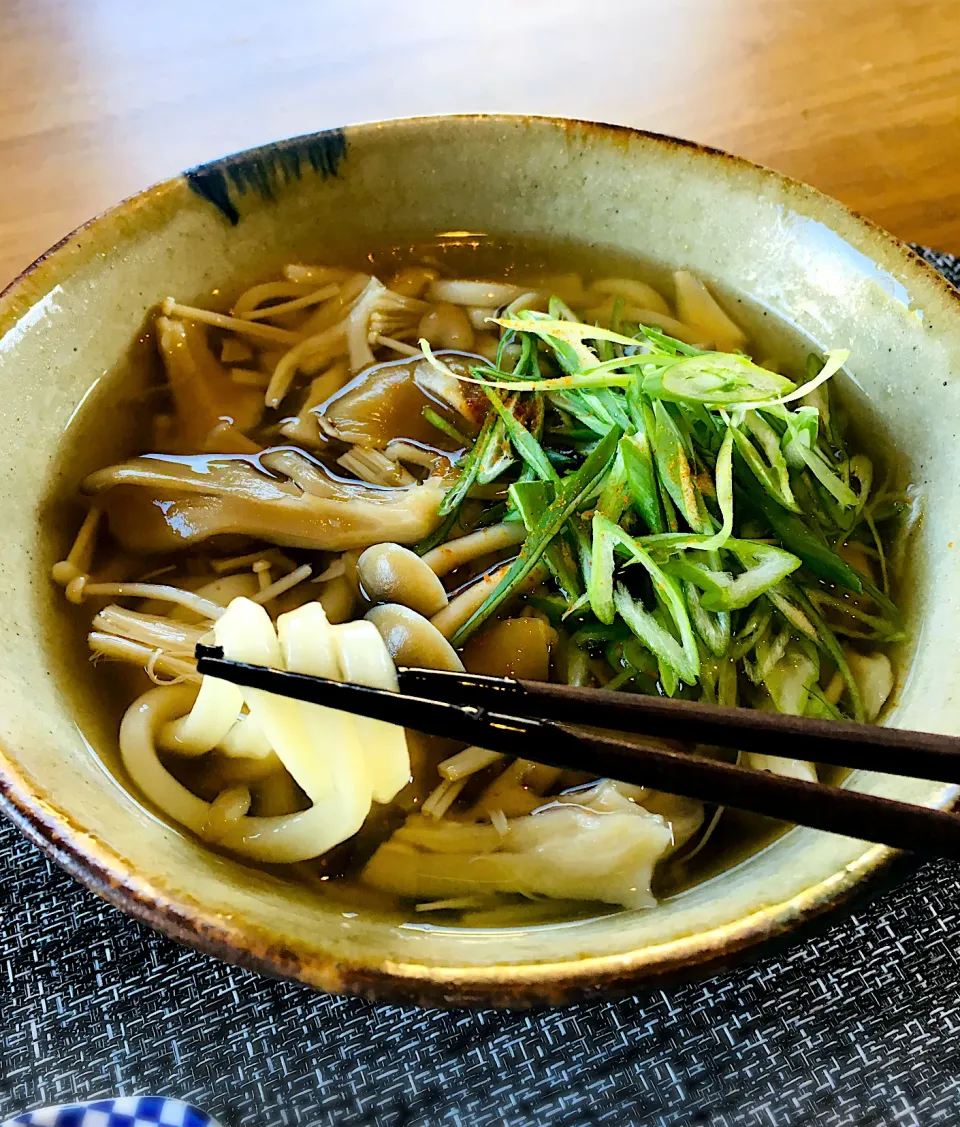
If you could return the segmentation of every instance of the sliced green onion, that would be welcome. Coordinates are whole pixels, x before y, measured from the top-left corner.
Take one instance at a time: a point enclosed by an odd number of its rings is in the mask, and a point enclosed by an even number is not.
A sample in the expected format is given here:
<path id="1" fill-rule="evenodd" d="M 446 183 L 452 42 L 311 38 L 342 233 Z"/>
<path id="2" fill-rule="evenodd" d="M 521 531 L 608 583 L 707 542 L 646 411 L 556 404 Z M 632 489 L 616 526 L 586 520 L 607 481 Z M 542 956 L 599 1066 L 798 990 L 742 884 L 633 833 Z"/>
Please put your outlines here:
<path id="1" fill-rule="evenodd" d="M 487 447 L 494 437 L 494 430 L 499 418 L 493 413 L 489 413 L 471 450 L 462 464 L 459 477 L 455 485 L 444 497 L 439 508 L 439 516 L 444 517 L 456 512 L 475 482 L 480 468 L 480 462 L 485 453 Z"/>
<path id="2" fill-rule="evenodd" d="M 618 585 L 613 597 L 615 606 L 627 624 L 658 658 L 671 666 L 686 683 L 695 684 L 699 670 L 699 655 L 692 625 L 679 587 L 676 582 L 659 567 L 638 541 L 600 514 L 594 514 L 594 539 L 608 542 L 644 567 L 650 577 L 657 597 L 673 620 L 680 638 L 680 643 L 659 624 L 652 614 L 636 603 L 622 585 Z M 606 612 L 605 577 L 595 578 L 601 567 L 595 557 L 594 575 L 590 580 L 598 595 L 598 603 Z M 620 609 L 624 600 L 631 605 L 630 617 Z M 612 579 L 612 557 L 607 572 Z M 649 638 L 656 639 L 656 645 L 650 645 Z M 665 643 L 667 637 L 672 645 Z"/>
<path id="3" fill-rule="evenodd" d="M 601 622 L 609 625 L 613 623 L 615 615 L 613 588 L 614 558 L 614 548 L 620 527 L 598 512 L 593 517 L 592 564 L 587 593 L 592 611 Z"/>
<path id="4" fill-rule="evenodd" d="M 487 485 L 497 480 L 516 461 L 505 423 L 494 411 L 489 413 L 495 420 L 491 432 L 479 459 L 475 481 L 480 485 Z"/>
<path id="5" fill-rule="evenodd" d="M 844 349 L 828 350 L 825 356 L 825 362 L 819 374 L 814 378 L 806 382 L 789 393 L 771 402 L 758 402 L 747 406 L 754 408 L 784 405 L 801 399 L 808 395 L 838 372 L 847 361 L 850 355 L 849 351 Z"/>
<path id="6" fill-rule="evenodd" d="M 682 644 L 633 598 L 622 584 L 618 584 L 614 593 L 614 601 L 616 610 L 641 642 L 656 656 L 661 665 L 661 675 L 665 666 L 673 671 L 688 684 L 695 684 L 699 675 L 700 663 L 691 626 L 689 633 L 689 644 Z M 674 586 L 672 592 L 681 604 L 682 598 Z M 670 580 L 664 576 L 666 583 L 671 584 Z"/>
<path id="7" fill-rule="evenodd" d="M 773 466 L 764 461 L 751 439 L 738 427 L 732 427 L 733 435 L 742 469 L 737 479 L 747 478 L 747 474 L 742 470 L 747 468 L 765 493 L 769 494 L 784 509 L 797 513 L 801 511 L 791 489 L 786 464 L 777 444 Z"/>
<path id="8" fill-rule="evenodd" d="M 510 408 L 504 404 L 493 388 L 485 387 L 485 392 L 504 425 L 506 433 L 521 459 L 535 471 L 538 477 L 545 481 L 558 481 L 559 477 L 536 438 L 520 423 Z"/>
<path id="9" fill-rule="evenodd" d="M 472 446 L 473 440 L 464 434 L 450 422 L 445 419 L 431 407 L 425 406 L 421 412 L 424 419 L 443 434 L 467 448 Z"/>
<path id="10" fill-rule="evenodd" d="M 424 555 L 449 539 L 460 515 L 458 507 L 449 512 L 434 531 L 415 545 L 412 550 L 418 555 Z"/>
<path id="11" fill-rule="evenodd" d="M 655 533 L 664 532 L 666 527 L 653 460 L 646 434 L 639 432 L 621 439 L 620 450 L 630 490 L 631 501 L 649 528 Z"/>
<path id="12" fill-rule="evenodd" d="M 540 522 L 528 536 L 517 558 L 485 601 L 459 629 L 451 640 L 454 646 L 462 645 L 471 635 L 527 577 L 540 561 L 547 547 L 602 479 L 616 450 L 622 431 L 615 426 L 587 458 L 577 472 L 561 482 L 554 500 L 545 512 Z"/>
<path id="13" fill-rule="evenodd" d="M 652 396 L 677 402 L 693 402 L 715 407 L 744 405 L 759 401 L 772 400 L 795 390 L 797 385 L 785 377 L 760 367 L 743 355 L 718 352 L 709 352 L 677 360 L 654 375 L 644 379 L 644 390 Z"/>
<path id="14" fill-rule="evenodd" d="M 765 486 L 785 507 L 793 511 L 801 511 L 791 489 L 788 459 L 782 446 L 780 436 L 761 414 L 755 411 L 747 411 L 743 420 L 751 436 L 760 446 L 767 460 L 769 471 L 760 476 L 755 465 L 750 465 L 761 484 L 768 480 L 772 480 L 773 486 Z M 800 466 L 805 460 L 800 455 Z M 741 452 L 745 451 L 745 446 L 740 446 Z M 791 414 L 784 409 L 785 416 Z"/>
<path id="15" fill-rule="evenodd" d="M 667 493 L 692 528 L 697 532 L 711 531 L 703 528 L 692 478 L 692 473 L 683 438 L 675 421 L 660 400 L 653 403 L 654 420 L 653 444 L 659 480 Z"/>
<path id="16" fill-rule="evenodd" d="M 703 605 L 700 593 L 696 585 L 688 581 L 684 585 L 684 592 L 692 623 L 697 633 L 712 654 L 717 657 L 723 657 L 729 649 L 731 638 L 731 627 L 730 614 L 726 612 L 711 613 Z"/>
<path id="17" fill-rule="evenodd" d="M 894 622 L 886 618 L 870 614 L 847 600 L 841 599 L 821 591 L 811 590 L 807 595 L 817 608 L 825 607 L 844 615 L 869 629 L 865 631 L 834 625 L 833 628 L 836 633 L 860 639 L 888 643 L 906 640 L 906 635 L 898 619 Z"/>
<path id="18" fill-rule="evenodd" d="M 597 511 L 615 523 L 619 522 L 624 512 L 630 506 L 631 496 L 623 454 L 625 437 L 619 445 L 610 470 L 604 482 L 597 504 Z"/>
<path id="19" fill-rule="evenodd" d="M 844 680 L 849 698 L 854 719 L 861 724 L 866 719 L 858 687 L 849 667 L 843 650 L 832 631 L 801 590 L 787 579 L 779 587 L 764 594 L 792 624 L 805 623 L 806 628 L 801 631 L 822 651 L 832 658 Z"/>
<path id="20" fill-rule="evenodd" d="M 669 356 L 699 356 L 704 355 L 705 351 L 670 336 L 657 327 L 640 324 L 638 328 L 638 335 L 646 339 L 657 351 Z"/>
<path id="21" fill-rule="evenodd" d="M 734 511 L 732 460 L 733 442 L 733 428 L 729 426 L 723 439 L 717 459 L 715 485 L 718 506 L 722 517 L 722 528 L 699 545 L 700 551 L 717 551 L 724 546 L 732 534 Z"/>
<path id="22" fill-rule="evenodd" d="M 800 454 L 807 466 L 820 483 L 831 495 L 839 505 L 848 508 L 855 508 L 857 503 L 857 495 L 837 475 L 826 462 L 819 450 L 800 445 L 799 450 Z"/>
<path id="23" fill-rule="evenodd" d="M 792 554 L 774 546 L 730 538 L 726 546 L 746 570 L 735 577 L 728 572 L 719 572 L 691 559 L 685 554 L 663 566 L 669 573 L 696 584 L 704 593 L 702 601 L 705 608 L 714 611 L 733 611 L 747 606 L 802 565 L 800 559 Z"/>
<path id="24" fill-rule="evenodd" d="M 762 490 L 747 482 L 743 482 L 751 504 L 757 509 L 773 530 L 774 534 L 787 550 L 800 558 L 804 564 L 821 577 L 857 593 L 864 593 L 863 578 L 831 549 L 822 538 L 817 536 L 802 518 L 786 511 L 771 497 Z"/>
<path id="25" fill-rule="evenodd" d="M 523 521 L 528 533 L 534 532 L 554 498 L 554 488 L 546 482 L 516 482 L 509 488 L 509 495 Z M 561 537 L 557 537 L 544 551 L 544 560 L 570 606 L 583 593 L 578 570 L 569 547 Z"/>
<path id="26" fill-rule="evenodd" d="M 597 417 L 581 391 L 575 390 L 562 390 L 550 393 L 549 399 L 558 409 L 568 412 L 581 422 L 595 435 L 605 435 L 612 422 L 605 422 Z"/>
<path id="27" fill-rule="evenodd" d="M 805 464 L 801 448 L 812 449 L 818 441 L 819 425 L 819 411 L 813 406 L 802 406 L 791 412 L 783 408 L 778 409 L 777 417 L 786 424 L 786 430 L 783 435 L 782 442 L 783 452 L 789 466 L 794 469 L 802 469 Z"/>
<path id="28" fill-rule="evenodd" d="M 524 316 L 515 319 L 503 318 L 491 319 L 505 329 L 523 332 L 533 332 L 542 338 L 548 336 L 582 347 L 582 342 L 588 340 L 598 341 L 603 340 L 627 346 L 635 347 L 638 342 L 634 339 L 610 330 L 588 325 L 575 321 L 571 322 L 549 317 L 541 313 L 537 314 L 530 310 L 523 310 Z M 595 361 L 595 357 L 589 350 L 584 348 L 583 352 L 588 363 Z"/>

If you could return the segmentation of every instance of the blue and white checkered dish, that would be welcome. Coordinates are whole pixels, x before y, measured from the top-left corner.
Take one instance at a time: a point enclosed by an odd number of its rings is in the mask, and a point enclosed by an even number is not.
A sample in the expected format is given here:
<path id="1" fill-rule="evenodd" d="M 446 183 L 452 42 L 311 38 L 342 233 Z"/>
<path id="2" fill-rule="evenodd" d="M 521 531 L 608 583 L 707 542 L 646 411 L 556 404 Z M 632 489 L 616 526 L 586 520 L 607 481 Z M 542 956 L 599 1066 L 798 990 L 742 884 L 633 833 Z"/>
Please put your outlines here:
<path id="1" fill-rule="evenodd" d="M 69 1104 L 47 1107 L 24 1113 L 3 1122 L 0 1127 L 93 1127 L 219 1127 L 216 1121 L 197 1108 L 178 1100 L 152 1096 L 142 1096 L 100 1100 L 86 1103 Z"/>

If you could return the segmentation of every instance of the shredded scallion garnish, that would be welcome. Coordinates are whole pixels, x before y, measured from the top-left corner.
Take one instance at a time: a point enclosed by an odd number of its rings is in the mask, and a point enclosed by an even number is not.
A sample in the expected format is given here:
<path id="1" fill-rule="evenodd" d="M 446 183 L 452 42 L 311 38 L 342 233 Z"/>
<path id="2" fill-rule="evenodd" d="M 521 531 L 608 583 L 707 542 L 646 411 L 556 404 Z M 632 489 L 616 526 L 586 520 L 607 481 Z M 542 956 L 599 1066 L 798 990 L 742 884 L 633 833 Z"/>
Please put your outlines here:
<path id="1" fill-rule="evenodd" d="M 699 686 L 706 698 L 734 704 L 741 697 L 738 679 L 760 705 L 818 715 L 863 717 L 861 700 L 838 637 L 875 641 L 903 639 L 901 615 L 887 593 L 887 566 L 875 520 L 882 499 L 873 495 L 873 463 L 861 453 L 848 457 L 830 402 L 827 382 L 849 358 L 841 349 L 809 362 L 800 382 L 763 367 L 742 353 L 710 351 L 676 340 L 658 328 L 623 321 L 623 301 L 614 301 L 608 325 L 585 323 L 557 297 L 547 313 L 526 309 L 512 317 L 490 318 L 503 331 L 496 361 L 456 374 L 421 341 L 426 359 L 447 375 L 482 387 L 492 407 L 441 509 L 449 521 L 477 482 L 502 481 L 508 490 L 507 506 L 528 530 L 519 555 L 489 596 L 451 639 L 459 646 L 518 594 L 548 616 L 558 630 L 575 628 L 573 650 L 605 655 L 612 687 L 646 692 L 687 693 Z M 843 545 L 854 541 L 880 558 L 879 587 L 843 557 Z M 824 684 L 839 674 L 845 690 L 839 707 L 826 699 Z M 537 566 L 551 578 L 531 595 L 528 579 Z"/>

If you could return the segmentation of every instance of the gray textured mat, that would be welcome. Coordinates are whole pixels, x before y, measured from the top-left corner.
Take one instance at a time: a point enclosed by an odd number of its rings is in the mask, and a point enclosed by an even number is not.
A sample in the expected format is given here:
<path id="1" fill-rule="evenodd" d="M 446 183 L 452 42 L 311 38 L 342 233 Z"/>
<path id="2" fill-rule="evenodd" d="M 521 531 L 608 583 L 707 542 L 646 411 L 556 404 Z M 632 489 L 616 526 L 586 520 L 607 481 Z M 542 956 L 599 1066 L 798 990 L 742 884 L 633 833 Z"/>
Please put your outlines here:
<path id="1" fill-rule="evenodd" d="M 0 1118 L 42 1104 L 99 1096 L 150 1092 L 190 1100 L 233 1127 L 272 1125 L 536 1125 L 639 1124 L 780 1127 L 960 1123 L 960 865 L 926 865 L 909 882 L 801 944 L 712 981 L 625 1001 L 529 1014 L 424 1011 L 321 996 L 295 985 L 267 981 L 185 949 L 122 916 L 68 878 L 3 822 L 0 826 L 0 969 L 3 995 Z M 960 264 L 945 255 L 927 255 L 954 282 L 960 281 Z"/>

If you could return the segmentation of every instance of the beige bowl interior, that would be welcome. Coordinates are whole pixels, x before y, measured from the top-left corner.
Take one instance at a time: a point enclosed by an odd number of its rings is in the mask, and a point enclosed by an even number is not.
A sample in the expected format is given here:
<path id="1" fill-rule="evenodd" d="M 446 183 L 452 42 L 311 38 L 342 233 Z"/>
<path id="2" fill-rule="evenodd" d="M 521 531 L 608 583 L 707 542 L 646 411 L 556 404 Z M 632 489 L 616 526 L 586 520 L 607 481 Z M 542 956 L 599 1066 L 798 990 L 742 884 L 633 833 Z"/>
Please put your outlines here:
<path id="1" fill-rule="evenodd" d="M 81 414 L 89 443 L 81 458 L 102 465 L 122 434 L 123 401 L 113 391 L 147 312 L 169 293 L 195 298 L 227 280 L 255 277 L 302 255 L 302 249 L 378 246 L 455 230 L 483 231 L 518 240 L 574 240 L 691 268 L 790 320 L 820 345 L 851 348 L 850 371 L 900 449 L 908 453 L 911 478 L 925 488 L 926 512 L 916 549 L 913 662 L 889 722 L 944 732 L 960 728 L 954 700 L 960 690 L 960 609 L 953 539 L 959 540 L 960 307 L 955 294 L 911 253 L 827 198 L 744 162 L 667 140 L 603 126 L 521 118 L 441 118 L 388 123 L 282 144 L 209 166 L 195 183 L 240 215 L 236 225 L 181 177 L 149 190 L 72 235 L 0 298 L 0 440 L 7 469 L 0 510 L 6 541 L 0 557 L 0 762 L 4 786 L 21 823 L 84 880 L 170 933 L 330 989 L 358 989 L 385 995 L 518 1002 L 580 994 L 592 984 L 638 979 L 692 964 L 708 964 L 830 905 L 883 860 L 885 852 L 848 839 L 796 829 L 741 865 L 653 910 L 576 923 L 490 932 L 414 928 L 350 913 L 199 847 L 155 818 L 119 787 L 80 734 L 111 753 L 86 668 L 72 682 L 55 659 L 57 645 L 77 653 L 75 631 L 46 575 L 74 532 L 69 516 L 48 499 L 62 489 L 61 435 L 93 386 L 100 411 Z M 859 789 L 931 805 L 949 802 L 950 787 L 862 773 L 852 780 Z"/>

